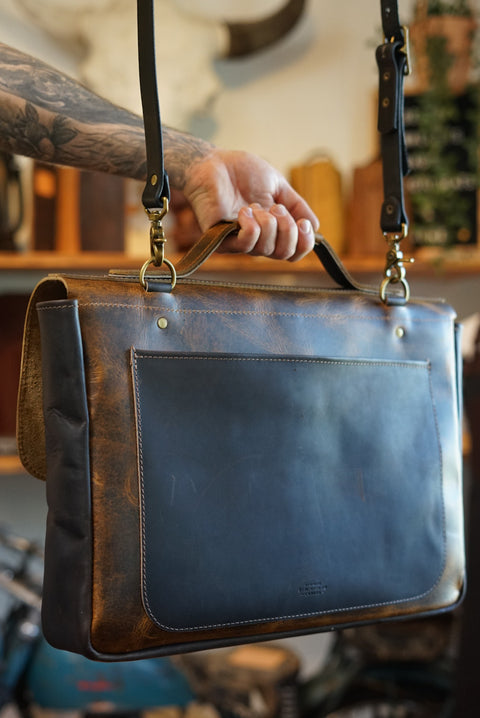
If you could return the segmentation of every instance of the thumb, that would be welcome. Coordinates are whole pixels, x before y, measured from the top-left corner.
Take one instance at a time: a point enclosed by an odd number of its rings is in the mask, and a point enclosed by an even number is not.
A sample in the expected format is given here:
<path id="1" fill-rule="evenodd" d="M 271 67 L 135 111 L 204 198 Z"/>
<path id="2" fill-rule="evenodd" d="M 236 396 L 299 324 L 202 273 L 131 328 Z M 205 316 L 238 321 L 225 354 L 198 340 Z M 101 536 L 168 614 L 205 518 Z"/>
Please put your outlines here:
<path id="1" fill-rule="evenodd" d="M 280 187 L 278 193 L 275 197 L 275 202 L 282 204 L 286 207 L 295 220 L 308 219 L 312 224 L 314 231 L 318 230 L 321 222 L 305 200 L 293 189 L 289 183 L 285 181 Z"/>

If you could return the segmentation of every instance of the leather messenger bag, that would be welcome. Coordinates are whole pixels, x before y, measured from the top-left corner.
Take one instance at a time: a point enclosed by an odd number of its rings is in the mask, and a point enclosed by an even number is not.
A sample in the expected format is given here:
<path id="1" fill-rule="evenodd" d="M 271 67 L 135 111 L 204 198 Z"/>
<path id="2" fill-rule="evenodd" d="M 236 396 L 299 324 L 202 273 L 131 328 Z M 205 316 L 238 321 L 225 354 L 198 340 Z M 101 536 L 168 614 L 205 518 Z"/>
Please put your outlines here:
<path id="1" fill-rule="evenodd" d="M 458 326 L 453 309 L 444 302 L 410 298 L 399 244 L 408 224 L 403 210 L 402 173 L 405 168 L 401 99 L 406 43 L 394 3 L 382 2 L 386 40 L 376 53 L 380 68 L 380 93 L 397 112 L 379 116 L 386 171 L 382 226 L 388 241 L 387 269 L 380 290 L 357 285 L 320 236 L 314 250 L 339 286 L 332 289 L 252 285 L 192 278 L 193 273 L 237 226 L 227 221 L 209 230 L 175 268 L 164 259 L 160 225 L 168 182 L 148 183 L 143 198 L 153 226 L 152 255 L 140 272 L 97 276 L 50 275 L 34 289 L 26 320 L 19 404 L 18 445 L 25 468 L 46 482 L 48 509 L 43 610 L 44 633 L 54 646 L 101 660 L 143 658 L 314 632 L 372 622 L 438 613 L 457 605 L 464 590 L 464 562 L 461 465 L 461 367 Z M 140 52 L 149 175 L 164 178 L 159 116 L 153 69 L 152 0 L 139 0 Z"/>

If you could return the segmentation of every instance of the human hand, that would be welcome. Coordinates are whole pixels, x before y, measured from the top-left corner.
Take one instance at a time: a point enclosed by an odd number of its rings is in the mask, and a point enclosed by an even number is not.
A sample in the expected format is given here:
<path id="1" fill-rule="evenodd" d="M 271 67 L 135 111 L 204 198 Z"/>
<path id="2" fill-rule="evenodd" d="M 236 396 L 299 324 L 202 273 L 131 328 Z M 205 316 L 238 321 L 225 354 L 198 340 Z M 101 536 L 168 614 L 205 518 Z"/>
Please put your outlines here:
<path id="1" fill-rule="evenodd" d="M 218 251 L 227 252 L 240 252 L 296 261 L 310 252 L 314 244 L 314 232 L 319 226 L 318 220 L 308 205 L 293 189 L 282 175 L 263 159 L 252 154 L 239 151 L 226 151 L 213 148 L 205 156 L 195 160 L 185 174 L 186 181 L 183 190 L 193 209 L 202 230 L 205 230 L 222 219 L 238 219 L 240 230 L 237 235 L 226 239 Z"/>

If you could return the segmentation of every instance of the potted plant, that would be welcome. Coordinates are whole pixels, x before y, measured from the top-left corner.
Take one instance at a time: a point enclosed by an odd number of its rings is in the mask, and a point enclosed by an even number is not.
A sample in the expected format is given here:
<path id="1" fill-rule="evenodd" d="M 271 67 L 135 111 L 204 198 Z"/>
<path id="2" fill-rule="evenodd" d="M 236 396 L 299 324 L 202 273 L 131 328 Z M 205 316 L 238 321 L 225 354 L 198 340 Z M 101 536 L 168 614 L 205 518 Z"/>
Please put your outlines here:
<path id="1" fill-rule="evenodd" d="M 462 94 L 469 82 L 472 64 L 472 49 L 476 28 L 476 20 L 468 0 L 418 0 L 416 7 L 414 20 L 410 28 L 415 60 L 415 93 L 425 92 L 430 86 L 431 69 L 436 63 L 436 57 L 447 56 L 450 60 L 447 70 L 447 84 L 453 94 Z"/>
<path id="2" fill-rule="evenodd" d="M 476 202 L 478 155 L 478 86 L 472 82 L 473 46 L 476 30 L 476 21 L 468 0 L 418 0 L 411 29 L 414 48 L 414 79 L 406 100 L 407 143 L 409 147 L 412 171 L 407 181 L 407 188 L 412 208 L 414 244 L 449 246 L 476 243 Z"/>

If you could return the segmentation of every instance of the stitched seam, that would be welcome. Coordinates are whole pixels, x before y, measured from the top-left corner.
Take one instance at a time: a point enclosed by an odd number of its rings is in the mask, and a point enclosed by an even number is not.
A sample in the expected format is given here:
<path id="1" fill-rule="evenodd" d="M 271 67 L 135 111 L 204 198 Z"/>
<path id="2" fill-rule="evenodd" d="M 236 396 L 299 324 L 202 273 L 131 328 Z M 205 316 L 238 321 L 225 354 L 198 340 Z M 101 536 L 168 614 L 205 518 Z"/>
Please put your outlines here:
<path id="1" fill-rule="evenodd" d="M 443 452 L 440 437 L 440 433 L 437 410 L 433 393 L 433 387 L 431 373 L 431 364 L 429 361 L 427 365 L 428 371 L 428 379 L 430 396 L 436 435 L 439 461 L 440 477 L 440 487 L 442 514 L 443 540 L 443 563 L 441 571 L 436 583 L 432 587 L 431 591 L 439 584 L 447 563 L 447 553 L 446 546 L 447 542 L 446 531 L 446 516 L 444 490 L 444 469 Z"/>
<path id="2" fill-rule="evenodd" d="M 138 356 L 143 359 L 149 359 L 191 361 L 215 361 L 268 362 L 293 363 L 309 363 L 329 365 L 360 366 L 381 366 L 390 367 L 394 366 L 417 369 L 424 369 L 428 367 L 428 362 L 422 361 L 384 361 L 372 359 L 357 360 L 331 359 L 322 359 L 307 357 L 304 358 L 300 357 L 285 358 L 287 357 L 257 356 L 201 356 L 197 355 L 167 354 L 158 355 L 139 351 Z"/>
<path id="3" fill-rule="evenodd" d="M 210 624 L 195 626 L 188 626 L 184 628 L 179 628 L 168 626 L 162 623 L 152 615 L 149 608 L 148 613 L 154 623 L 163 629 L 174 632 L 180 633 L 195 630 L 204 630 L 218 628 L 227 628 L 235 626 L 245 626 L 251 624 L 257 624 L 275 621 L 314 617 L 333 614 L 345 613 L 345 612 L 379 608 L 385 606 L 391 606 L 411 602 L 422 598 L 428 595 L 435 587 L 435 585 L 424 593 L 408 598 L 355 606 L 302 613 L 284 615 L 282 616 L 264 617 L 256 619 L 248 619 L 215 624 Z"/>
<path id="4" fill-rule="evenodd" d="M 39 311 L 60 310 L 68 309 L 72 309 L 73 308 L 73 304 L 62 304 L 64 305 L 44 306 L 36 306 L 36 310 Z"/>
<path id="5" fill-rule="evenodd" d="M 248 282 L 223 281 L 204 279 L 198 277 L 192 278 L 191 274 L 179 276 L 177 282 L 178 286 L 184 285 L 193 286 L 206 286 L 216 288 L 259 289 L 271 292 L 279 292 L 286 291 L 297 294 L 304 293 L 313 294 L 321 292 L 333 296 L 353 296 L 365 298 L 371 300 L 374 295 L 377 299 L 379 295 L 378 287 L 371 286 L 355 289 L 346 289 L 340 286 L 324 288 L 313 286 L 302 286 Z M 138 282 L 138 271 L 116 275 L 106 275 L 109 280 L 121 280 L 125 278 L 130 282 Z M 409 301 L 427 302 L 445 306 L 445 300 L 441 298 L 418 296 Z M 160 284 L 169 278 L 168 274 L 162 277 L 149 276 L 149 281 Z"/>
<path id="6" fill-rule="evenodd" d="M 134 348 L 132 348 L 132 368 L 135 391 L 135 414 L 137 425 L 138 439 L 137 443 L 138 447 L 138 461 L 139 483 L 140 507 L 141 520 L 140 524 L 141 536 L 141 573 L 142 595 L 145 605 L 146 610 L 151 619 L 155 622 L 154 616 L 149 604 L 146 585 L 146 529 L 145 506 L 144 475 L 143 446 L 143 439 L 141 414 L 140 391 L 139 387 L 140 379 L 138 372 L 137 354 Z"/>
<path id="7" fill-rule="evenodd" d="M 323 314 L 295 312 L 276 312 L 245 310 L 223 310 L 201 309 L 179 309 L 167 307 L 147 306 L 140 304 L 97 302 L 79 302 L 79 307 L 100 307 L 116 309 L 126 309 L 131 308 L 140 310 L 157 312 L 159 311 L 180 314 L 201 314 L 224 315 L 259 316 L 298 317 L 317 319 L 328 319 L 332 320 L 353 318 L 371 321 L 383 321 L 381 322 L 401 321 L 401 317 L 396 318 L 393 321 L 391 316 L 372 317 L 371 315 L 364 315 L 356 313 L 348 314 L 344 313 L 332 314 Z M 451 318 L 447 317 L 439 317 L 438 319 L 428 318 L 409 318 L 409 322 L 416 323 L 426 323 L 451 322 Z M 54 309 L 57 307 L 44 307 L 43 310 Z"/>
<path id="8" fill-rule="evenodd" d="M 336 360 L 300 359 L 289 359 L 269 357 L 192 357 L 169 355 L 156 355 L 133 350 L 136 374 L 138 370 L 137 357 L 141 359 L 191 359 L 223 361 L 263 361 L 292 362 L 365 366 L 400 366 L 419 369 L 426 369 L 439 456 L 439 464 L 441 478 L 443 555 L 442 567 L 436 580 L 426 591 L 411 597 L 381 602 L 339 608 L 269 617 L 236 621 L 178 628 L 161 623 L 154 614 L 148 601 L 146 579 L 146 562 L 143 461 L 139 461 L 142 504 L 142 576 L 143 598 L 146 610 L 152 621 L 161 628 L 169 631 L 181 633 L 194 630 L 204 630 L 256 624 L 281 620 L 297 619 L 356 611 L 410 603 L 423 598 L 431 593 L 440 583 L 446 564 L 446 526 L 445 509 L 443 493 L 443 464 L 438 422 L 436 409 L 433 398 L 433 388 L 431 378 L 431 365 L 430 361 L 413 363 L 403 362 L 352 361 Z M 143 458 L 142 449 L 141 422 L 140 417 L 141 409 L 139 389 L 139 376 L 135 375 L 135 391 L 138 403 L 139 453 Z"/>

